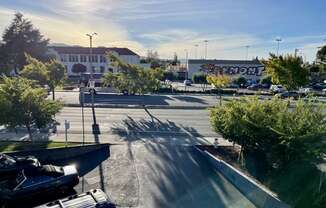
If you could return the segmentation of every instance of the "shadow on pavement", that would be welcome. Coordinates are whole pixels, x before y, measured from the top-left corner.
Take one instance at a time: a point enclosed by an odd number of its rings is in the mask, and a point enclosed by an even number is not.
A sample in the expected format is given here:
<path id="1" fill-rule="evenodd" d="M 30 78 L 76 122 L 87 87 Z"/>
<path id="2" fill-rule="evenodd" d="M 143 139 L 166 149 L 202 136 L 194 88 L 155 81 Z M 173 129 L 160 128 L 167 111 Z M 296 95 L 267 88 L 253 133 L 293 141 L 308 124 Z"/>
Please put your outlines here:
<path id="1" fill-rule="evenodd" d="M 208 104 L 208 102 L 201 98 L 190 96 L 173 96 L 173 98 L 174 98 L 181 101 L 186 102 L 196 103 L 203 104 Z"/>
<path id="2" fill-rule="evenodd" d="M 188 96 L 184 95 L 185 96 L 177 95 L 158 95 L 154 94 L 150 95 L 131 95 L 127 96 L 116 94 L 97 93 L 94 97 L 94 99 L 95 103 L 106 104 L 115 104 L 136 105 L 170 105 L 172 100 L 172 102 L 184 102 L 196 104 L 209 104 L 204 99 L 192 96 Z M 91 95 L 87 93 L 85 95 L 85 103 L 91 103 Z"/>
<path id="3" fill-rule="evenodd" d="M 151 185 L 152 207 L 216 207 L 220 208 L 233 207 L 254 207 L 241 193 L 222 176 L 216 172 L 200 154 L 191 147 L 165 145 L 150 143 L 146 143 L 145 147 L 151 154 L 161 159 L 157 160 L 145 157 L 141 159 L 147 164 L 145 166 L 149 167 L 149 175 L 148 177 Z"/>
<path id="4" fill-rule="evenodd" d="M 102 149 L 94 151 L 91 152 L 79 157 L 71 158 L 64 160 L 58 161 L 54 161 L 53 164 L 58 165 L 65 165 L 74 164 L 76 167 L 78 171 L 80 176 L 84 176 L 85 175 L 92 170 L 97 167 L 105 160 L 110 157 L 110 149 L 108 148 L 102 148 Z"/>
<path id="5" fill-rule="evenodd" d="M 122 125 L 112 127 L 112 131 L 118 135 L 123 139 L 130 141 L 135 141 L 148 138 L 151 139 L 155 139 L 161 136 L 168 137 L 170 136 L 175 137 L 176 134 L 178 137 L 182 137 L 193 138 L 202 136 L 196 129 L 192 127 L 188 127 L 176 124 L 176 123 L 168 120 L 166 121 L 162 121 L 157 118 L 153 115 L 149 113 L 151 119 L 149 120 L 144 119 L 136 120 L 129 116 L 122 121 Z M 144 111 L 148 112 L 147 110 Z"/>
<path id="6" fill-rule="evenodd" d="M 103 94 L 99 93 L 94 96 L 94 99 L 95 103 L 108 104 L 116 104 L 137 105 L 168 105 L 170 104 L 166 101 L 171 99 L 171 98 L 167 96 L 155 95 L 131 95 L 127 96 L 116 94 Z M 86 93 L 85 96 L 85 103 L 91 103 L 91 98 L 90 94 Z"/>

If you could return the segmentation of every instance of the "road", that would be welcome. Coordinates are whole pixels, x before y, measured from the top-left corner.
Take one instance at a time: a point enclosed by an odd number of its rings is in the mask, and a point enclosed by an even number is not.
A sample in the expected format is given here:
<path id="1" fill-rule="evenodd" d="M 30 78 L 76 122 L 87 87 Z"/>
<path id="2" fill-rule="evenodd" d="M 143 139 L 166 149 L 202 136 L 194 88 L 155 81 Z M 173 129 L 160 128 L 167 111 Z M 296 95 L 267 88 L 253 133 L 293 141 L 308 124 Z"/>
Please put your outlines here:
<path id="1" fill-rule="evenodd" d="M 183 139 L 182 143 L 186 142 L 190 144 L 202 142 L 204 138 L 211 138 L 219 135 L 213 132 L 209 121 L 208 110 L 189 110 L 167 109 L 130 109 L 108 108 L 96 108 L 96 119 L 100 126 L 101 133 L 98 138 L 94 138 L 91 126 L 93 121 L 91 108 L 84 108 L 85 132 L 85 139 L 89 142 L 95 142 L 93 141 L 116 143 L 128 141 L 147 140 L 161 142 L 172 142 L 176 143 L 180 142 L 180 138 Z M 68 141 L 82 141 L 82 123 L 81 108 L 75 107 L 65 107 L 60 113 L 56 115 L 56 119 L 60 124 L 57 129 L 57 134 L 51 136 L 51 139 L 63 141 L 65 139 L 64 134 L 64 120 L 69 120 L 71 128 L 68 131 Z"/>
<path id="2" fill-rule="evenodd" d="M 217 97 L 212 95 L 181 95 L 183 94 L 177 95 L 169 95 L 159 94 L 138 96 L 125 96 L 117 94 L 103 93 L 98 93 L 95 97 L 95 104 L 110 104 L 133 105 L 149 105 L 172 106 L 211 106 L 215 105 L 218 101 Z M 60 100 L 67 104 L 79 104 L 79 91 L 57 91 L 56 94 L 56 99 Z M 86 104 L 91 102 L 91 97 L 89 93 L 85 93 L 85 102 Z M 49 95 L 49 99 L 53 99 L 51 95 Z"/>
<path id="3" fill-rule="evenodd" d="M 91 109 L 85 108 L 85 123 L 86 141 L 93 142 L 108 142 L 113 143 L 108 151 L 96 151 L 78 158 L 74 158 L 64 161 L 58 161 L 57 165 L 75 164 L 79 170 L 81 181 L 75 189 L 78 193 L 94 188 L 100 188 L 106 192 L 113 201 L 120 207 L 158 208 L 169 207 L 213 207 L 222 208 L 231 207 L 238 208 L 246 207 L 250 208 L 255 206 L 247 199 L 229 182 L 219 173 L 214 170 L 207 162 L 194 148 L 193 144 L 205 143 L 217 136 L 210 127 L 207 110 L 138 109 L 96 108 L 96 118 L 100 126 L 101 132 L 100 136 L 94 136 L 91 131 L 92 118 Z M 50 138 L 54 140 L 64 140 L 64 130 L 63 125 L 65 118 L 71 122 L 71 127 L 68 132 L 68 141 L 82 141 L 82 129 L 81 108 L 66 107 L 55 117 L 59 123 L 58 134 Z"/>

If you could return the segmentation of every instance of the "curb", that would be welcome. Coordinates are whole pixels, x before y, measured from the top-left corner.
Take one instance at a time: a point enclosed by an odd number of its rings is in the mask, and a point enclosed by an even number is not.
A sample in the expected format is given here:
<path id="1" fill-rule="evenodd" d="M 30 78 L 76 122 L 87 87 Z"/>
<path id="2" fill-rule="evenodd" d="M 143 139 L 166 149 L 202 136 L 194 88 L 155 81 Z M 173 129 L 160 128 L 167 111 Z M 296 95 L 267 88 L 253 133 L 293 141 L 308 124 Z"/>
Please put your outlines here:
<path id="1" fill-rule="evenodd" d="M 205 150 L 205 151 L 200 150 L 196 145 L 195 148 L 198 152 L 205 157 L 212 166 L 212 167 L 218 171 L 228 180 L 257 207 L 266 208 L 289 208 L 290 206 L 283 202 L 274 195 L 271 191 L 264 187 L 260 185 L 243 173 L 232 166 L 226 162 L 222 160 L 217 158 Z"/>
<path id="2" fill-rule="evenodd" d="M 194 110 L 198 109 L 198 110 L 210 108 L 215 106 L 178 106 L 160 105 L 131 105 L 113 104 L 95 104 L 94 107 L 97 108 L 117 108 L 136 109 L 145 109 L 143 108 L 152 109 L 185 109 Z M 71 103 L 68 103 L 64 104 L 64 107 L 81 107 L 81 105 L 76 103 L 76 104 Z M 83 106 L 86 108 L 91 108 L 91 104 L 87 104 Z"/>

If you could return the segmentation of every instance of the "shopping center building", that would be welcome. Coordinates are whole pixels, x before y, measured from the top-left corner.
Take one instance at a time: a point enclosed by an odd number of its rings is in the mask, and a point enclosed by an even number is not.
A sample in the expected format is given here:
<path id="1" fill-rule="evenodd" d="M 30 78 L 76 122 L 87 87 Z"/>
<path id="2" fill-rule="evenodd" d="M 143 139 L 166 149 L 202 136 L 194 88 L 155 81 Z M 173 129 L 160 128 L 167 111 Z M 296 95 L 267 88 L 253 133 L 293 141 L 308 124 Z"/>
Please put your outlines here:
<path id="1" fill-rule="evenodd" d="M 217 75 L 220 74 L 224 74 L 229 76 L 234 77 L 242 76 L 249 80 L 255 81 L 260 79 L 265 68 L 263 64 L 257 59 L 249 60 L 221 60 L 213 59 L 215 60 L 195 59 L 190 59 L 187 64 L 188 74 L 188 79 L 191 79 L 193 75 L 198 72 L 203 72 L 209 74 L 213 74 Z"/>

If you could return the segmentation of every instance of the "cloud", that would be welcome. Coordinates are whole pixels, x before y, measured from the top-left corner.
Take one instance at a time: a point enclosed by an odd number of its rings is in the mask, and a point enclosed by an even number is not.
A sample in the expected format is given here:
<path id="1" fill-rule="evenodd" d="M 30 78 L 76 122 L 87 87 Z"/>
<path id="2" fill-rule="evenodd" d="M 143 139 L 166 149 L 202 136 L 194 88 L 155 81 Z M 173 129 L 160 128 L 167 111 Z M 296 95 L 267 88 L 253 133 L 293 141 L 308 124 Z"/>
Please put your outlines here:
<path id="1" fill-rule="evenodd" d="M 50 39 L 52 43 L 58 42 L 73 45 L 89 46 L 89 40 L 86 34 L 92 32 L 97 32 L 98 36 L 94 37 L 94 46 L 105 46 L 109 47 L 114 45 L 118 47 L 128 47 L 138 52 L 145 51 L 147 50 L 139 43 L 130 39 L 127 29 L 111 21 L 107 21 L 101 18 L 94 16 L 87 18 L 83 17 L 75 18 L 71 18 L 70 16 L 64 17 L 56 17 L 51 15 L 47 16 L 42 13 L 37 13 L 23 12 L 24 16 L 32 21 L 35 27 L 38 28 L 45 37 Z M 0 24 L 3 29 L 8 25 L 13 17 L 13 14 L 17 11 L 0 7 L 0 14 L 6 14 L 0 16 L 0 22 L 6 22 L 7 25 Z M 89 2 L 84 0 L 84 3 L 77 6 L 81 7 L 86 7 Z"/>

